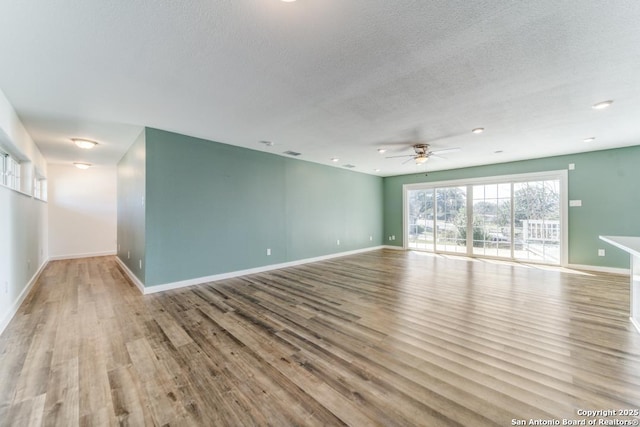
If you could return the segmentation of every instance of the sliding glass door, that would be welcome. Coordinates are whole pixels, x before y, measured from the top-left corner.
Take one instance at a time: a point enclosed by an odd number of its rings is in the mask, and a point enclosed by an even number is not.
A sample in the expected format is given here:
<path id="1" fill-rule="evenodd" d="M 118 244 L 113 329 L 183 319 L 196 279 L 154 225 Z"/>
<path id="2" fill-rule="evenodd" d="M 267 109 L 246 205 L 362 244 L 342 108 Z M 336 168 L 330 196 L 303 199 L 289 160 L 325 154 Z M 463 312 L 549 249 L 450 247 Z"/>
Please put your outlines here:
<path id="1" fill-rule="evenodd" d="M 473 185 L 473 221 L 472 225 L 473 233 L 473 254 L 496 257 L 512 258 L 512 236 L 511 183 L 498 183 L 500 184 Z"/>
<path id="2" fill-rule="evenodd" d="M 560 261 L 561 224 L 560 185 L 559 180 L 540 180 L 514 183 L 514 207 L 515 231 L 519 244 L 515 249 L 515 258 L 520 260 L 537 261 L 557 265 Z"/>
<path id="3" fill-rule="evenodd" d="M 432 189 L 409 191 L 408 205 L 409 217 L 408 242 L 408 247 L 415 249 L 428 250 L 432 250 L 434 241 L 434 211 L 433 198 L 434 190 Z"/>
<path id="4" fill-rule="evenodd" d="M 539 262 L 550 264 L 559 264 L 563 261 L 562 246 L 564 229 L 563 218 L 567 216 L 562 210 L 563 190 L 566 186 L 566 171 L 546 174 L 528 174 L 472 180 L 468 183 L 451 182 L 405 185 L 405 220 L 407 225 L 405 236 L 406 248 L 445 253 L 455 253 L 476 256 Z"/>
<path id="5" fill-rule="evenodd" d="M 459 187 L 448 187 L 435 189 L 436 201 L 435 242 L 435 250 L 446 252 L 466 253 L 466 193 L 467 189 L 464 185 Z"/>

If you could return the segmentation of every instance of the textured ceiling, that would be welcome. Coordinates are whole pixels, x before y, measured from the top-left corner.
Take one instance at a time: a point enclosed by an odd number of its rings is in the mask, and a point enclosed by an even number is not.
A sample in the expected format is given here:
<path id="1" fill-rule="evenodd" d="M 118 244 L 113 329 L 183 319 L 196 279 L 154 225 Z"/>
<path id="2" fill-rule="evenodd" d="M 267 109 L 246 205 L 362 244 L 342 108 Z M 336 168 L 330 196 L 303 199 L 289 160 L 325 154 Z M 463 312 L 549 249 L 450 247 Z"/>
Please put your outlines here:
<path id="1" fill-rule="evenodd" d="M 290 4 L 276 0 L 159 1 L 155 0 L 3 0 L 0 4 L 0 85 L 50 164 L 86 160 L 99 164 L 116 164 L 144 125 L 278 154 L 291 150 L 303 153 L 301 159 L 336 166 L 352 163 L 357 171 L 384 176 L 475 165 L 640 144 L 640 2 L 636 0 L 515 1 L 339 0 L 299 0 Z M 458 147 L 462 150 L 428 162 L 426 168 L 384 156 L 411 153 L 410 144 L 429 142 L 434 150 Z M 90 152 L 81 152 L 70 144 L 70 137 L 96 138 L 102 145 Z M 595 111 L 590 105 L 608 99 L 616 100 L 610 109 Z M 476 127 L 487 128 L 482 135 L 469 132 Z M 274 142 L 272 148 L 259 143 L 262 139 Z M 380 147 L 390 148 L 383 156 L 375 150 Z M 593 135 L 598 139 L 587 144 L 582 140 Z"/>

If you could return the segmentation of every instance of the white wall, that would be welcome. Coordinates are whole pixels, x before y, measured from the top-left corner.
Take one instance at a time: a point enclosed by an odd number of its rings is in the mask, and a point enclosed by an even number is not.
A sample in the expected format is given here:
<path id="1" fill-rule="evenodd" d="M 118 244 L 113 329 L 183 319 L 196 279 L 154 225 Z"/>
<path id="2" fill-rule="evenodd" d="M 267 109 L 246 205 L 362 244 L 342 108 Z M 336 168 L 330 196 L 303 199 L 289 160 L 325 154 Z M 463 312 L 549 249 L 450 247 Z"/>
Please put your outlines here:
<path id="1" fill-rule="evenodd" d="M 49 252 L 51 259 L 57 259 L 116 254 L 117 226 L 117 166 L 94 166 L 86 170 L 81 170 L 71 165 L 59 165 L 49 164 L 47 167 L 48 173 L 49 231 Z"/>
<path id="2" fill-rule="evenodd" d="M 4 330 L 13 316 L 48 259 L 47 242 L 47 204 L 30 196 L 32 190 L 30 182 L 35 167 L 46 177 L 46 166 L 43 156 L 27 132 L 4 94 L 0 90 L 0 145 L 23 163 L 23 189 L 22 193 L 0 185 L 0 333 Z"/>

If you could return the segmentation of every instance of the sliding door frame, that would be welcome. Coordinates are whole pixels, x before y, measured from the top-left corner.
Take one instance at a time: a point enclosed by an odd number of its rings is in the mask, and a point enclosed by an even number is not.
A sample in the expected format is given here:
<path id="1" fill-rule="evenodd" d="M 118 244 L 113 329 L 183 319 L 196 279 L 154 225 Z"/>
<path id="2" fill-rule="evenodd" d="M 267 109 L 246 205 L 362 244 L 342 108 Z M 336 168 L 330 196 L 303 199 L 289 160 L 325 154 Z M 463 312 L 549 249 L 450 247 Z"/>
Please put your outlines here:
<path id="1" fill-rule="evenodd" d="M 403 185 L 403 212 L 402 217 L 403 225 L 403 246 L 405 250 L 409 250 L 409 232 L 408 227 L 409 223 L 408 192 L 412 190 L 434 190 L 434 204 L 435 202 L 435 189 L 446 187 L 466 187 L 467 230 L 467 251 L 466 256 L 481 258 L 499 259 L 503 260 L 507 258 L 472 254 L 473 242 L 469 241 L 473 239 L 472 225 L 473 185 L 513 183 L 532 181 L 559 180 L 560 198 L 560 225 L 561 229 L 560 248 L 560 266 L 568 266 L 568 260 L 568 170 L 555 170 L 550 171 L 504 175 L 441 181 L 436 181 Z M 513 218 L 514 202 L 513 185 L 511 185 L 511 219 L 512 237 L 514 224 Z M 458 252 L 436 251 L 435 233 L 433 249 L 427 252 L 465 256 Z M 515 260 L 513 251 L 514 245 L 512 240 L 511 245 L 511 260 L 530 263 L 545 263 L 533 260 Z"/>

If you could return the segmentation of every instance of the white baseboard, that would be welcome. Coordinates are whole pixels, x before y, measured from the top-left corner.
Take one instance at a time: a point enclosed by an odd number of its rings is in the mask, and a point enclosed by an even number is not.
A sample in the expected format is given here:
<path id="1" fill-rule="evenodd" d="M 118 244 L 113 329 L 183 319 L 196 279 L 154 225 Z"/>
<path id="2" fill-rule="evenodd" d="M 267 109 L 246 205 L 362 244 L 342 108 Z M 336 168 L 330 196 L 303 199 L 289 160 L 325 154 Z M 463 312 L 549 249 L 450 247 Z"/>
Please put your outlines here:
<path id="1" fill-rule="evenodd" d="M 574 264 L 568 264 L 562 267 L 573 269 L 590 271 L 599 272 L 616 274 L 625 275 L 630 275 L 630 269 L 618 268 L 606 267 L 586 265 Z"/>
<path id="2" fill-rule="evenodd" d="M 48 259 L 51 261 L 60 260 L 77 259 L 93 257 L 108 256 L 116 255 L 117 252 L 115 250 L 113 251 L 98 252 L 90 253 L 73 254 L 52 256 Z"/>
<path id="3" fill-rule="evenodd" d="M 38 279 L 40 275 L 50 260 L 44 260 L 42 264 L 35 273 L 30 280 L 13 304 L 8 312 L 5 316 L 0 323 L 0 335 L 8 325 L 18 311 L 21 305 Z"/>
<path id="4" fill-rule="evenodd" d="M 148 293 L 149 292 L 145 292 L 145 288 L 144 285 L 138 278 L 126 265 L 120 258 L 116 256 L 115 258 L 117 262 L 124 271 L 131 281 L 135 284 L 142 294 Z"/>
<path id="5" fill-rule="evenodd" d="M 260 273 L 278 269 L 290 267 L 342 257 L 381 249 L 385 246 L 376 246 L 367 248 L 343 252 L 327 255 L 288 262 L 264 266 L 214 275 L 175 282 L 152 286 L 144 287 L 143 294 L 148 294 L 166 291 L 195 285 L 242 276 L 252 274 Z"/>
<path id="6" fill-rule="evenodd" d="M 405 250 L 405 248 L 401 246 L 384 245 L 380 248 L 395 250 Z"/>

